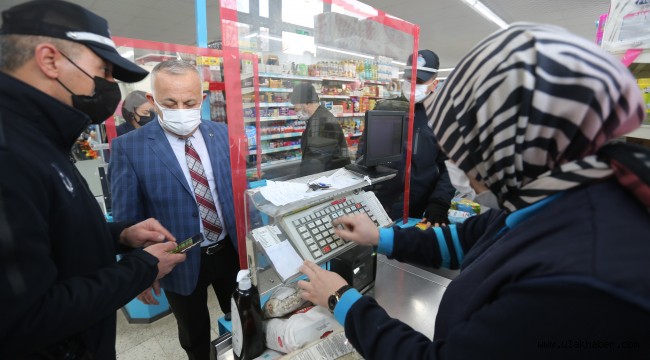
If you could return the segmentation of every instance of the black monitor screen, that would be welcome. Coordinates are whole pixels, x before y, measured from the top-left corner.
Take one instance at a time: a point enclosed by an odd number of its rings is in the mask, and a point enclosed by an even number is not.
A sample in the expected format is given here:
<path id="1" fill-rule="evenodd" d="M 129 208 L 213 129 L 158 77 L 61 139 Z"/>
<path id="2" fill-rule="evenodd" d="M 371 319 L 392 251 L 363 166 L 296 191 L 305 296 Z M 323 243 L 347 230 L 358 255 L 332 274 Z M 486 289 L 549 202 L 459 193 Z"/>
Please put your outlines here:
<path id="1" fill-rule="evenodd" d="M 365 159 L 363 165 L 368 166 L 372 166 L 400 160 L 402 156 L 405 121 L 406 116 L 405 112 L 399 111 L 389 111 L 374 110 L 366 112 L 365 129 L 367 136 L 366 140 Z"/>

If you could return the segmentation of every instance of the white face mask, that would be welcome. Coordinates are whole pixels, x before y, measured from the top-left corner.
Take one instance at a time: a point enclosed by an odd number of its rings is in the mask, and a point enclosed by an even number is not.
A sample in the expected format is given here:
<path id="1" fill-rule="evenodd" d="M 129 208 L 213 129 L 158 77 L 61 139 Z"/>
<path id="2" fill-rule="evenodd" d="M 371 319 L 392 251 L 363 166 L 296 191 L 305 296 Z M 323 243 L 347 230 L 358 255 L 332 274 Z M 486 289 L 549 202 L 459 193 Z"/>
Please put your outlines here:
<path id="1" fill-rule="evenodd" d="M 162 116 L 159 117 L 160 125 L 176 135 L 185 136 L 191 133 L 200 125 L 201 119 L 201 107 L 190 109 L 170 109 L 162 107 L 154 98 L 154 102 L 162 112 Z"/>
<path id="2" fill-rule="evenodd" d="M 297 116 L 299 120 L 305 121 L 309 119 L 311 117 L 309 113 L 305 110 L 304 109 L 297 112 L 296 115 Z"/>
<path id="3" fill-rule="evenodd" d="M 415 84 L 415 90 L 414 99 L 416 103 L 420 103 L 428 96 L 430 92 L 429 92 L 428 88 L 431 84 Z M 405 79 L 402 86 L 402 91 L 404 96 L 410 100 L 410 95 L 411 83 Z"/>
<path id="4" fill-rule="evenodd" d="M 471 187 L 469 179 L 465 173 L 452 162 L 449 160 L 445 160 L 445 164 L 449 175 L 450 181 L 452 185 L 462 196 L 471 200 L 475 199 L 476 194 L 472 187 Z"/>

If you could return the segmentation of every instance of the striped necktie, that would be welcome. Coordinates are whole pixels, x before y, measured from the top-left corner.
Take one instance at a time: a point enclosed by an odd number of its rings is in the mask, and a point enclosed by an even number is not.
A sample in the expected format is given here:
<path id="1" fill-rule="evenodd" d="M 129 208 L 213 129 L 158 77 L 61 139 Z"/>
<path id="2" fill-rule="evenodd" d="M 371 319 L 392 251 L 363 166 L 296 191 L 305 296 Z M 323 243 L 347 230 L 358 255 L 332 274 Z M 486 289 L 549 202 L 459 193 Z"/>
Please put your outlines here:
<path id="1" fill-rule="evenodd" d="M 213 242 L 217 241 L 222 231 L 222 225 L 218 215 L 205 172 L 200 158 L 193 146 L 189 138 L 185 141 L 185 152 L 187 165 L 189 170 L 193 188 L 204 230 L 204 234 L 207 240 Z"/>

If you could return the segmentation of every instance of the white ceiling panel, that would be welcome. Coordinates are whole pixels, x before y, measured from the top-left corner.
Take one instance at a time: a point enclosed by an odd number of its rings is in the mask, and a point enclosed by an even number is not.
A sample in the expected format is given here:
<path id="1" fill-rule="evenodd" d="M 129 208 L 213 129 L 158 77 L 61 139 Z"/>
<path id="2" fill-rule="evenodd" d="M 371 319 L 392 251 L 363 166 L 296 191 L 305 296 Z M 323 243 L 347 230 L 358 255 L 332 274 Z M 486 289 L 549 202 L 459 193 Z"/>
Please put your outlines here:
<path id="1" fill-rule="evenodd" d="M 435 51 L 441 58 L 441 67 L 452 67 L 473 45 L 499 28 L 481 16 L 460 0 L 366 0 L 368 4 L 407 21 L 420 25 L 420 48 L 427 48 Z M 189 45 L 196 44 L 196 34 L 194 16 L 194 0 L 73 0 L 106 18 L 110 22 L 112 34 L 118 36 Z M 482 0 L 485 5 L 507 22 L 530 21 L 556 24 L 588 39 L 594 39 L 596 30 L 595 22 L 601 14 L 607 12 L 610 1 L 596 0 Z M 208 41 L 220 40 L 219 21 L 219 9 L 217 0 L 208 0 Z M 23 0 L 0 0 L 0 11 L 25 1 Z M 273 3 L 281 0 L 269 0 Z"/>

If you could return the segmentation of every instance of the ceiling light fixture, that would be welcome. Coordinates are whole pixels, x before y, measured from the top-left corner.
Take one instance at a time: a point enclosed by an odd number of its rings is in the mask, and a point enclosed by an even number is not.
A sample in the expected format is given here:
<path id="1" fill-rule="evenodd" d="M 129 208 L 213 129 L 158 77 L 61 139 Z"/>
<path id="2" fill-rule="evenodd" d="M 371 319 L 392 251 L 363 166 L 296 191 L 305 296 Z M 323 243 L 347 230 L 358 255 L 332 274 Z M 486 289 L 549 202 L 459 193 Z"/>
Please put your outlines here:
<path id="1" fill-rule="evenodd" d="M 502 19 L 481 2 L 477 0 L 461 0 L 476 11 L 484 17 L 503 29 L 506 29 L 509 25 Z"/>
<path id="2" fill-rule="evenodd" d="M 438 69 L 438 72 L 450 72 L 454 70 L 453 66 L 452 68 L 446 68 Z"/>
<path id="3" fill-rule="evenodd" d="M 406 66 L 406 63 L 395 61 L 391 61 L 391 63 L 402 66 Z"/>
<path id="4" fill-rule="evenodd" d="M 335 52 L 364 58 L 369 59 L 374 59 L 374 57 L 366 55 L 353 52 L 326 47 L 318 45 L 317 48 L 320 49 Z"/>

